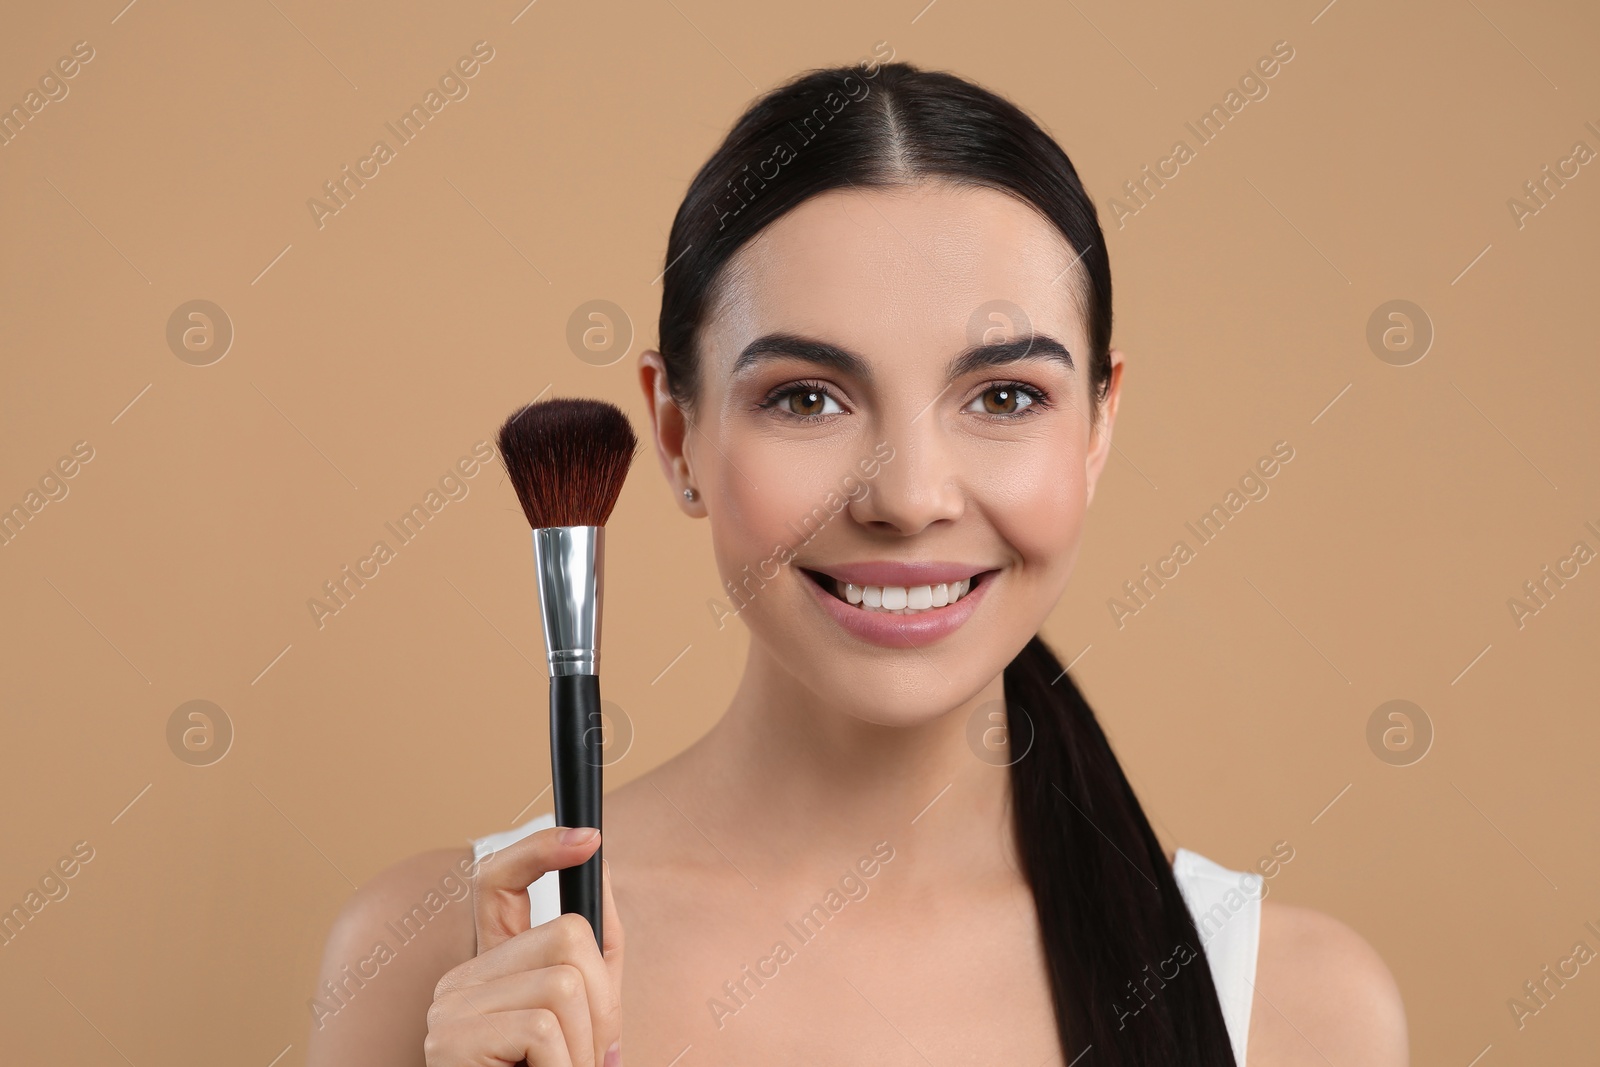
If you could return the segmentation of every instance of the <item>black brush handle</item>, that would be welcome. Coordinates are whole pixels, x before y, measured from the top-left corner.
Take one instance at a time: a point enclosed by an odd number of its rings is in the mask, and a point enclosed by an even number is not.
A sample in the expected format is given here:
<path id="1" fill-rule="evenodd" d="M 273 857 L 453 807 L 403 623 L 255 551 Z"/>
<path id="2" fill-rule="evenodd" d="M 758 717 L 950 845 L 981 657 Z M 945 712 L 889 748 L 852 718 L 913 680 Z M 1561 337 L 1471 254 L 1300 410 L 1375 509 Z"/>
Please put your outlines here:
<path id="1" fill-rule="evenodd" d="M 601 830 L 603 748 L 601 709 L 598 675 L 569 675 L 550 678 L 551 761 L 557 825 L 567 827 L 593 827 Z M 562 914 L 578 912 L 590 922 L 598 945 L 603 945 L 602 914 L 602 847 L 580 865 L 558 871 Z"/>

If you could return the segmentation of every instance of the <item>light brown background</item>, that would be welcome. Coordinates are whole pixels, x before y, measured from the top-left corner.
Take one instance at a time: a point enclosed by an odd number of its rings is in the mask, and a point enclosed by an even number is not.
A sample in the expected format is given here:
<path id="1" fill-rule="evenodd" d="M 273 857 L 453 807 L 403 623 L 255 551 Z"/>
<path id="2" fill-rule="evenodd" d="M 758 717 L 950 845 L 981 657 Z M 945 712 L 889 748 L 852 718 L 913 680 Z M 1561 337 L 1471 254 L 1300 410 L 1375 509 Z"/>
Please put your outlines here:
<path id="1" fill-rule="evenodd" d="M 1600 965 L 1590 965 L 1519 1032 L 1505 1003 L 1600 921 L 1595 700 L 1600 564 L 1591 564 L 1519 631 L 1505 602 L 1600 522 L 1593 315 L 1600 164 L 1590 164 L 1520 230 L 1506 202 L 1580 140 L 1600 151 L 1597 13 L 1584 3 L 1118 5 L 935 2 L 771 6 L 691 0 L 342 6 L 275 0 L 229 5 L 114 0 L 11 6 L 0 39 L 0 103 L 13 104 L 79 39 L 97 55 L 1 154 L 0 505 L 17 504 L 57 458 L 87 439 L 96 456 L 0 555 L 4 756 L 0 904 L 9 909 L 80 839 L 96 856 L 0 956 L 8 1062 L 298 1065 L 322 934 L 351 888 L 403 855 L 507 827 L 548 783 L 543 677 L 526 525 L 497 469 L 484 474 L 320 631 L 305 604 L 515 406 L 543 391 L 614 399 L 646 426 L 632 367 L 654 332 L 666 231 L 688 180 L 752 95 L 809 66 L 858 61 L 886 40 L 898 57 L 979 79 L 1036 113 L 1075 160 L 1107 226 L 1116 288 L 1116 341 L 1131 359 L 1116 444 L 1073 584 L 1046 628 L 1101 715 L 1164 840 L 1244 868 L 1285 839 L 1297 850 L 1270 892 L 1338 915 L 1379 947 L 1404 990 L 1416 1064 L 1574 1063 L 1594 1058 Z M 608 783 L 633 779 L 707 730 L 730 695 L 746 645 L 740 626 L 717 631 L 704 602 L 720 593 L 703 526 L 683 519 L 647 455 L 610 523 L 605 686 L 638 734 Z M 1297 456 L 1235 523 L 1119 632 L 1105 604 L 1279 439 Z M 496 55 L 428 128 L 319 231 L 305 203 L 481 39 Z M 1107 204 L 1281 39 L 1296 58 L 1121 231 Z M 1402 369 L 1376 359 L 1364 336 L 1373 309 L 1397 297 L 1421 304 L 1438 334 L 1425 359 Z M 595 368 L 567 349 L 568 315 L 595 297 L 625 307 L 637 334 L 625 360 Z M 1367 718 L 1394 697 L 1419 703 L 1438 735 L 1422 762 L 1390 767 L 1367 748 Z M 197 297 L 223 306 L 237 335 L 221 362 L 195 368 L 167 349 L 167 317 Z M 167 748 L 168 716 L 196 697 L 220 704 L 237 734 L 220 763 L 190 767 Z"/>

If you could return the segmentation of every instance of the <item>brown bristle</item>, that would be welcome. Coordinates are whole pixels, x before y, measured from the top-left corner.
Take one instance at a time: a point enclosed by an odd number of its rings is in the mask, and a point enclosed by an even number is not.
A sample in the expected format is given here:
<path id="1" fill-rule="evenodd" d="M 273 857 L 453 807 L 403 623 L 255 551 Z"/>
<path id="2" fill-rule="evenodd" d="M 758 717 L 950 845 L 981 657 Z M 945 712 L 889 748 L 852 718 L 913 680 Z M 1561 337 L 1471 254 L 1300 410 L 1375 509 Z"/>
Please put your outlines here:
<path id="1" fill-rule="evenodd" d="M 531 527 L 603 526 L 614 508 L 637 448 L 637 439 L 625 414 L 609 402 L 572 398 L 557 398 L 524 406 L 506 420 L 499 432 L 498 446 L 507 471 Z"/>

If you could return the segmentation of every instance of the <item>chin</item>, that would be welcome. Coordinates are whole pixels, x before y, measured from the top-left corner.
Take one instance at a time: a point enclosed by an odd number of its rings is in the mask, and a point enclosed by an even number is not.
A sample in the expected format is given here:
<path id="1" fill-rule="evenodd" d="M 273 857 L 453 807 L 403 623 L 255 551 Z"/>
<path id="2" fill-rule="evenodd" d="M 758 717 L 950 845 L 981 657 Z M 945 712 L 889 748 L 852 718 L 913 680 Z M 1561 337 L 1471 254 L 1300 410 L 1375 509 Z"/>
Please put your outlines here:
<path id="1" fill-rule="evenodd" d="M 839 713 L 869 724 L 899 729 L 915 729 L 937 721 L 954 711 L 982 690 L 987 680 L 969 692 L 963 691 L 959 699 L 950 691 L 954 688 L 935 678 L 935 684 L 926 691 L 913 693 L 865 693 L 859 689 L 826 701 L 826 706 L 836 709 Z M 1002 664 L 995 673 L 1004 668 Z"/>

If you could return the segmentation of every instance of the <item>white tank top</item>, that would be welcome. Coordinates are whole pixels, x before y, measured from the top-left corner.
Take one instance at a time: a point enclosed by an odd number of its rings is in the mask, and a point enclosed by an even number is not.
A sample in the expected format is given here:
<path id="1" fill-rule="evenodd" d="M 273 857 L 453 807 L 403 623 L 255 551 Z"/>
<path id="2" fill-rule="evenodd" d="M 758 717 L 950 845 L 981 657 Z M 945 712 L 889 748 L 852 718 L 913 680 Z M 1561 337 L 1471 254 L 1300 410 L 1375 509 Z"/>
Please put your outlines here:
<path id="1" fill-rule="evenodd" d="M 1260 903 L 1264 879 L 1260 874 L 1230 870 L 1180 846 L 1176 851 L 1172 871 L 1198 930 L 1203 950 L 1213 977 L 1237 1066 L 1246 1067 L 1246 1044 L 1252 1004 L 1259 937 Z M 536 926 L 560 916 L 558 873 L 552 870 L 528 886 L 531 924 Z M 479 860 L 531 834 L 556 825 L 553 813 L 545 813 L 513 829 L 474 840 L 474 857 Z"/>

